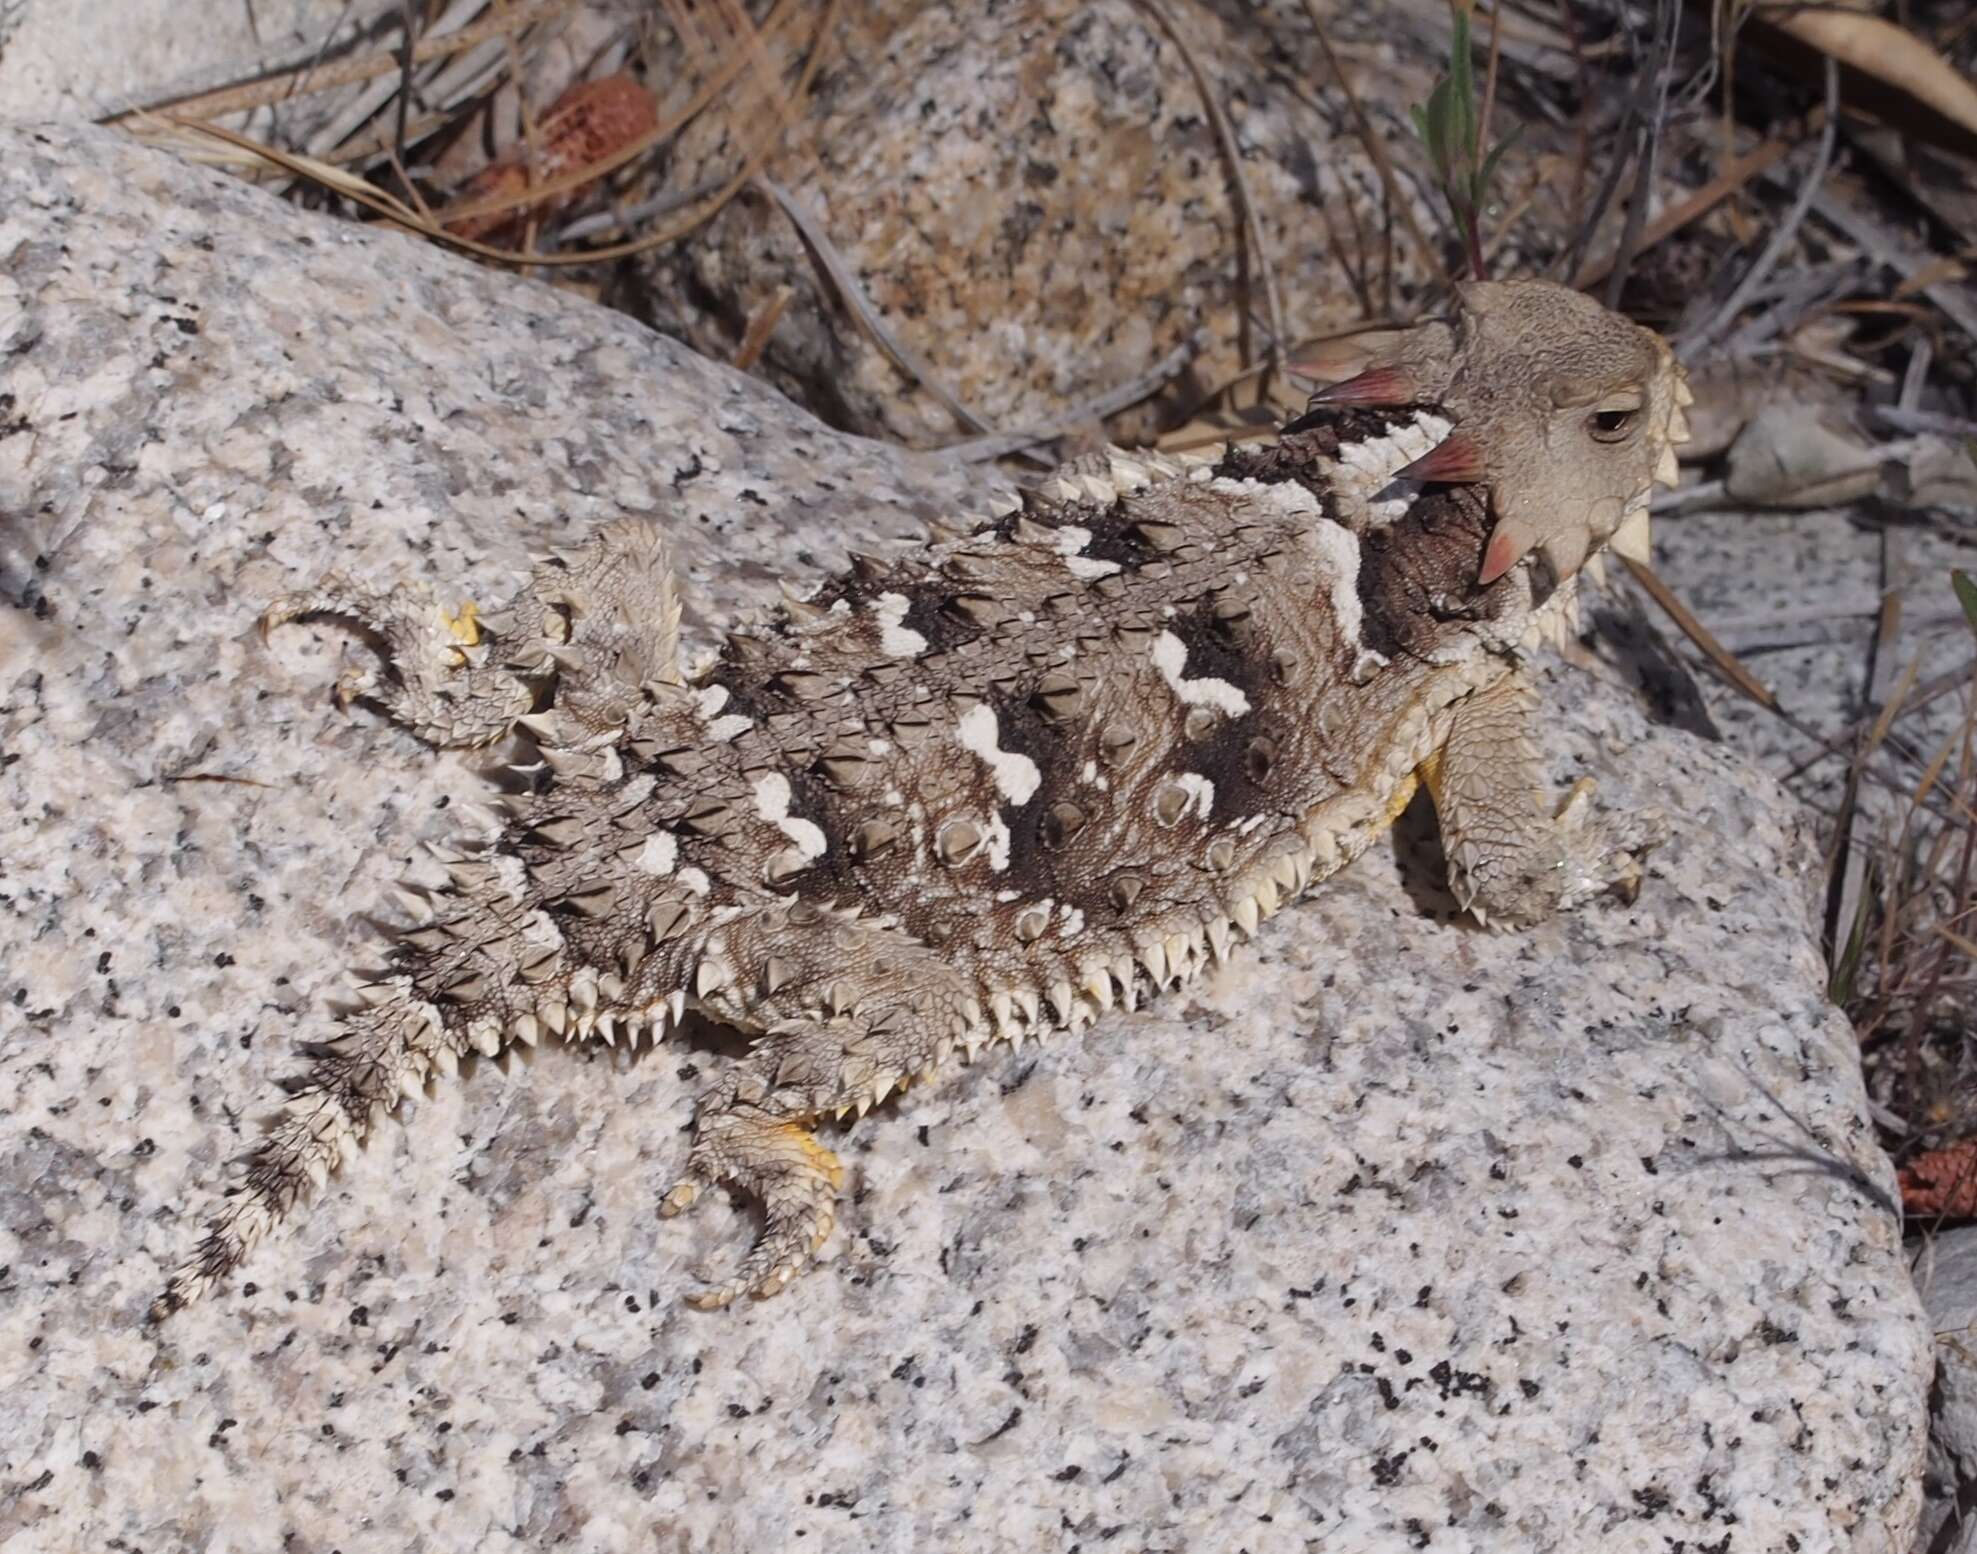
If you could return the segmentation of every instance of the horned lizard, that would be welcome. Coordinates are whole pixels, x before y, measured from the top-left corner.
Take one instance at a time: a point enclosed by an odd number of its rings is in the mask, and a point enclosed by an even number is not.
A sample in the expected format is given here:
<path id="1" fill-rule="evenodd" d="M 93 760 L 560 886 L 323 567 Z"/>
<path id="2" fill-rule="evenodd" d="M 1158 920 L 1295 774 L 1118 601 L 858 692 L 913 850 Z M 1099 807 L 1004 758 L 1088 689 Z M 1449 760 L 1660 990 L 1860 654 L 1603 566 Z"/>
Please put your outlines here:
<path id="1" fill-rule="evenodd" d="M 152 1309 L 169 1313 L 227 1273 L 435 1072 L 542 1037 L 655 1043 L 691 1009 L 749 1034 L 752 1045 L 698 1101 L 693 1144 L 662 1212 L 677 1215 L 723 1183 L 759 1199 L 766 1227 L 733 1276 L 688 1296 L 704 1307 L 783 1289 L 831 1233 L 842 1169 L 816 1130 L 936 1077 L 954 1055 L 1085 1025 L 1219 963 L 1288 901 L 1365 850 L 1425 782 L 1437 809 L 1454 897 L 1481 922 L 1522 924 L 1638 881 L 1659 820 L 1595 816 L 1583 781 L 1555 811 L 1540 801 L 1524 655 L 1570 622 L 1580 569 L 1604 547 L 1644 557 L 1651 484 L 1672 481 L 1690 394 L 1665 342 L 1572 291 L 1527 281 L 1463 286 L 1448 316 L 1385 337 L 1371 367 L 1323 391 L 1273 442 L 1199 459 L 1111 451 L 1085 457 L 899 561 L 864 560 L 747 630 L 693 674 L 680 665 L 678 598 L 662 533 L 642 520 L 606 525 L 580 553 L 545 559 L 506 610 L 448 617 L 422 588 L 376 593 L 334 576 L 272 604 L 262 627 L 324 615 L 360 624 L 390 662 L 342 682 L 436 746 L 479 746 L 523 735 L 492 837 L 449 861 L 450 888 L 405 899 L 418 921 L 393 947 L 394 967 L 319 1045 L 202 1241 Z"/>

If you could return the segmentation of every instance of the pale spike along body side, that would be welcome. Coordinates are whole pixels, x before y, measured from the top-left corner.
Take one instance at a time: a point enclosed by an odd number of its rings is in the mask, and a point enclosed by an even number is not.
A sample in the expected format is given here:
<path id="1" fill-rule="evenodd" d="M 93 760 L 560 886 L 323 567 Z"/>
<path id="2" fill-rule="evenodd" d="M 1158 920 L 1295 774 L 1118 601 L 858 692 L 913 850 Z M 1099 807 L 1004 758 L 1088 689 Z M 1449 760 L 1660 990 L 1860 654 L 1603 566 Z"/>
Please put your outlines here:
<path id="1" fill-rule="evenodd" d="M 434 743 L 477 745 L 523 730 L 532 792 L 507 800 L 492 843 L 448 862 L 449 889 L 413 907 L 392 974 L 321 1045 L 195 1253 L 153 1309 L 160 1316 L 214 1284 L 363 1142 L 378 1118 L 464 1057 L 542 1038 L 656 1041 L 691 1008 L 752 1035 L 752 1047 L 701 1099 L 689 1161 L 662 1207 L 677 1214 L 718 1183 L 759 1198 L 767 1228 L 732 1279 L 690 1297 L 707 1306 L 782 1289 L 832 1230 L 841 1169 L 814 1129 L 866 1109 L 988 1043 L 1079 1028 L 1221 962 L 1289 900 L 1353 860 L 1427 781 L 1436 800 L 1457 899 L 1484 921 L 1526 921 L 1636 882 L 1656 821 L 1600 822 L 1577 790 L 1555 814 L 1539 800 L 1522 655 L 1570 626 L 1579 560 L 1608 542 L 1640 546 L 1651 480 L 1667 477 L 1688 391 L 1662 342 L 1570 292 L 1520 283 L 1466 288 L 1453 317 L 1424 327 L 1396 360 L 1326 394 L 1274 444 L 1203 460 L 1111 451 L 1081 458 L 963 532 L 894 562 L 862 559 L 687 680 L 678 666 L 678 602 L 660 534 L 639 520 L 608 525 L 577 555 L 546 558 L 518 598 L 486 619 L 446 617 L 423 589 L 377 595 L 335 578 L 272 605 L 266 627 L 312 614 L 350 617 L 377 635 L 398 673 L 350 675 L 339 690 L 375 702 Z M 1443 486 L 1395 476 L 1487 432 L 1485 483 Z M 1538 449 L 1544 505 L 1513 485 Z M 1479 583 L 1513 527 L 1519 556 Z"/>

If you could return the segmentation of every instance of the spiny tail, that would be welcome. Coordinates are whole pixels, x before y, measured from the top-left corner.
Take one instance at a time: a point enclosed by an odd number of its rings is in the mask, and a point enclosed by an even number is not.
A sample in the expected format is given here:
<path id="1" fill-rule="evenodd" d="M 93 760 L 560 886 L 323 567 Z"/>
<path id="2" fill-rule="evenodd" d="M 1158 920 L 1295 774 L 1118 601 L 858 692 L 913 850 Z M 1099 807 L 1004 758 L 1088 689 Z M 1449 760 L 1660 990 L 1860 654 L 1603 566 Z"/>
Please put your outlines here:
<path id="1" fill-rule="evenodd" d="M 395 977 L 362 990 L 367 1006 L 346 1017 L 341 1035 L 303 1049 L 314 1060 L 305 1074 L 286 1083 L 291 1097 L 269 1124 L 265 1138 L 237 1162 L 242 1174 L 190 1257 L 175 1273 L 148 1313 L 150 1321 L 162 1320 L 204 1294 L 242 1263 L 258 1240 L 316 1197 L 329 1175 L 357 1152 L 378 1122 L 403 1096 L 419 1094 L 434 1070 L 451 1075 L 463 1050 L 457 1035 L 446 1030 L 436 1007 L 416 997 L 410 977 Z"/>
<path id="2" fill-rule="evenodd" d="M 643 717 L 689 716 L 678 663 L 679 597 L 664 536 L 649 520 L 626 519 L 604 526 L 578 551 L 541 558 L 524 593 L 481 620 L 443 617 L 425 589 L 402 586 L 380 596 L 335 578 L 270 605 L 263 629 L 310 614 L 334 614 L 361 624 L 384 644 L 397 675 L 360 677 L 353 686 L 436 745 L 483 746 L 520 723 L 535 735 L 545 758 L 574 784 L 590 769 L 616 764 L 597 750 L 620 742 Z M 612 1038 L 614 1020 L 657 1037 L 665 1006 L 598 1010 L 599 975 L 576 980 L 560 949 L 524 939 L 516 902 L 486 858 L 452 863 L 452 917 L 440 924 L 411 902 L 428 925 L 403 936 L 415 971 L 363 989 L 367 1006 L 345 1018 L 340 1036 L 305 1049 L 313 1066 L 287 1087 L 291 1097 L 260 1143 L 240 1160 L 241 1176 L 190 1258 L 150 1310 L 154 1322 L 185 1306 L 239 1266 L 256 1243 L 309 1201 L 403 1095 L 419 1094 L 432 1071 L 450 1075 L 470 1049 L 492 1057 L 514 1036 L 532 1045 L 541 1026 L 561 1034 L 574 1003 L 576 1030 Z M 640 910 L 627 930 L 635 935 L 648 920 L 675 936 L 693 919 L 683 903 L 669 900 Z M 538 680 L 554 680 L 554 703 L 541 714 L 526 716 Z M 420 994 L 419 986 L 446 1002 L 446 1014 Z"/>

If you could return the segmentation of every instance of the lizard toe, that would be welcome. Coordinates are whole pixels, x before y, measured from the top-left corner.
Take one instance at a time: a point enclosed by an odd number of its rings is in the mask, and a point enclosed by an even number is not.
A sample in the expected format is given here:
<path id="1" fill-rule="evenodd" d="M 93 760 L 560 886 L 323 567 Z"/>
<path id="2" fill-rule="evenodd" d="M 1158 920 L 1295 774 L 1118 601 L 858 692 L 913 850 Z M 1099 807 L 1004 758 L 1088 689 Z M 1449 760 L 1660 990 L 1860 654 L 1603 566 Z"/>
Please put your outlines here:
<path id="1" fill-rule="evenodd" d="M 843 1179 L 843 1167 L 831 1151 L 818 1142 L 805 1121 L 742 1104 L 702 1117 L 685 1175 L 662 1202 L 661 1213 L 672 1217 L 692 1207 L 707 1186 L 724 1181 L 759 1199 L 765 1218 L 763 1232 L 732 1277 L 686 1296 L 688 1303 L 705 1310 L 726 1306 L 744 1294 L 763 1298 L 778 1293 L 799 1275 L 834 1229 L 836 1195 Z"/>

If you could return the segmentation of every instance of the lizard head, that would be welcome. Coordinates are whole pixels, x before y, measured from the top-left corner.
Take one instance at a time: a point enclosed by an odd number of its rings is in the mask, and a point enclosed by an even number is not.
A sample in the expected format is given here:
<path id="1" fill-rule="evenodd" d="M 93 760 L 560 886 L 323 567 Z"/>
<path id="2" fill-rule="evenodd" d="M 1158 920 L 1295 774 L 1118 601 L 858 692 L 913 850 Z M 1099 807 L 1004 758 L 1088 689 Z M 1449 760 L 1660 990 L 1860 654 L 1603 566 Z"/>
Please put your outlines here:
<path id="1" fill-rule="evenodd" d="M 1397 479 L 1487 484 L 1495 522 L 1477 577 L 1487 586 L 1535 551 L 1562 582 L 1604 545 L 1644 562 L 1648 554 L 1648 500 L 1655 482 L 1673 486 L 1677 477 L 1675 446 L 1688 436 L 1684 407 L 1694 399 L 1666 341 L 1575 291 L 1538 280 L 1462 284 L 1452 316 L 1352 342 L 1370 366 L 1314 396 L 1314 405 L 1436 405 L 1457 424 L 1438 447 L 1398 472 Z"/>

